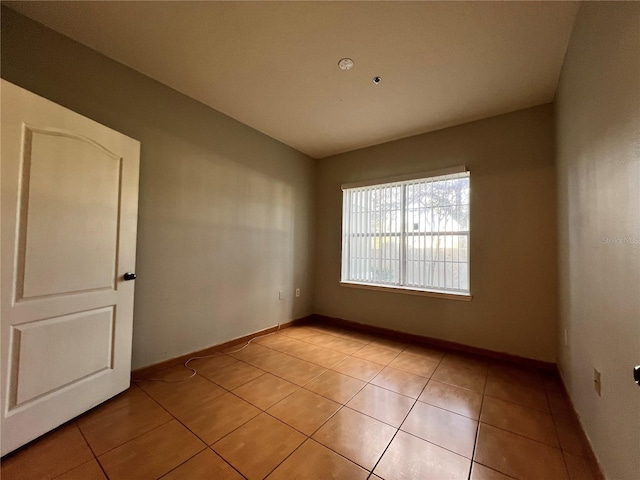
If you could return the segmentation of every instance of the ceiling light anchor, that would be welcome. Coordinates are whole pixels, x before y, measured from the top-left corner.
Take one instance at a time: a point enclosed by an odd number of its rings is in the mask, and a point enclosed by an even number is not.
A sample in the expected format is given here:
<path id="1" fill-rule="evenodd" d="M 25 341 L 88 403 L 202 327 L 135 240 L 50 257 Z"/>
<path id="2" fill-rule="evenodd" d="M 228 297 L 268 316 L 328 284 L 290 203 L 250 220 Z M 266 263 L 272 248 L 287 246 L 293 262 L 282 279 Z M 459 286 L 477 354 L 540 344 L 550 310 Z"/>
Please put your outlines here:
<path id="1" fill-rule="evenodd" d="M 339 68 L 344 71 L 350 70 L 354 65 L 354 63 L 352 59 L 348 58 L 342 58 L 338 63 Z"/>

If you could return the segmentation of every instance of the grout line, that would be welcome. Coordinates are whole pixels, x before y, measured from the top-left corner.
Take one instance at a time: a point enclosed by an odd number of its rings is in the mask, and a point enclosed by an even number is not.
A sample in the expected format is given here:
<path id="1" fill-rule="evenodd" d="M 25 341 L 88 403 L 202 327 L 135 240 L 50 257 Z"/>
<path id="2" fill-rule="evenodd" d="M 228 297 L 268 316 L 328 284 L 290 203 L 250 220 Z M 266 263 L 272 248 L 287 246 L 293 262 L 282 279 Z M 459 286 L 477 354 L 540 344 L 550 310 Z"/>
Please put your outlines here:
<path id="1" fill-rule="evenodd" d="M 388 449 L 393 442 L 400 431 L 400 429 L 408 417 L 415 407 L 418 401 L 418 399 L 423 392 L 429 382 L 430 378 L 425 384 L 418 395 L 414 400 L 413 404 L 404 417 L 402 421 L 398 427 L 397 427 L 395 432 L 380 456 L 379 457 L 371 470 L 371 476 L 386 453 Z"/>
<path id="2" fill-rule="evenodd" d="M 476 449 L 478 445 L 479 435 L 481 423 L 482 413 L 483 409 L 487 385 L 488 370 L 485 378 L 481 399 L 481 403 L 478 415 L 476 431 L 475 439 L 473 448 L 471 456 L 471 460 L 468 478 L 470 480 L 473 469 L 473 464 L 475 460 Z"/>
<path id="3" fill-rule="evenodd" d="M 183 465 L 188 462 L 195 457 L 205 451 L 208 447 L 204 441 L 205 447 L 197 452 L 179 464 L 169 470 L 165 472 L 159 477 L 160 479 L 165 476 L 172 472 Z M 194 432 L 189 431 L 192 433 Z"/>
<path id="4" fill-rule="evenodd" d="M 560 447 L 554 446 L 540 441 L 526 436 L 522 434 L 493 425 L 486 422 L 479 422 L 479 424 L 483 424 L 502 431 L 511 434 L 525 439 L 547 447 L 552 448 L 561 452 L 562 453 L 565 451 Z M 582 458 L 588 458 L 584 456 L 573 454 Z M 572 452 L 567 452 L 570 453 Z"/>
<path id="5" fill-rule="evenodd" d="M 181 423 L 177 418 L 170 414 L 172 418 L 166 421 L 154 426 L 154 427 L 144 432 L 134 436 L 124 442 L 110 448 L 99 455 L 96 456 L 96 460 L 103 456 L 122 446 L 143 436 L 153 431 L 166 425 L 172 421 L 176 420 Z"/>
<path id="6" fill-rule="evenodd" d="M 305 390 L 334 402 L 340 404 L 340 407 L 323 422 L 317 427 L 311 435 L 307 435 L 307 440 L 304 441 L 295 449 L 284 459 L 274 467 L 275 468 L 268 473 L 270 474 L 274 471 L 292 455 L 302 445 L 308 440 L 312 440 L 327 448 L 352 463 L 362 468 L 366 471 L 370 472 L 368 478 L 372 475 L 373 469 L 369 470 L 362 465 L 358 464 L 352 459 L 350 459 L 328 446 L 323 444 L 312 438 L 316 433 L 334 417 L 341 411 L 345 408 L 349 408 L 351 410 L 355 412 L 356 411 L 346 406 L 346 404 L 350 401 L 363 390 L 366 386 L 370 384 L 370 382 L 365 382 L 361 380 L 357 379 L 356 380 L 363 382 L 362 387 L 357 391 L 343 403 L 336 401 L 318 393 L 305 388 Z M 332 366 L 323 372 L 304 384 L 306 385 L 315 379 L 322 375 L 328 371 L 333 371 L 331 372 L 338 374 L 342 374 L 331 369 L 349 357 L 354 355 L 346 354 L 346 356 L 342 359 L 333 364 Z M 299 431 L 290 425 L 275 417 L 268 412 L 264 411 L 266 413 L 284 424 L 297 431 Z M 369 416 L 365 414 L 362 414 L 379 422 L 384 423 L 379 420 Z M 283 400 L 294 393 L 293 391 L 291 394 L 275 403 L 276 404 Z M 387 366 L 383 366 L 382 371 Z M 356 412 L 361 414 L 363 412 Z M 385 425 L 389 425 L 386 422 Z M 392 428 L 396 428 L 393 425 Z M 398 430 L 396 429 L 396 435 Z M 325 346 L 321 348 L 326 348 Z M 398 356 L 396 355 L 394 359 Z M 380 458 L 383 456 L 381 454 Z M 371 380 L 373 380 L 374 376 Z M 305 434 L 303 432 L 299 432 Z M 395 433 L 393 438 L 395 437 Z M 417 399 L 414 402 L 415 405 L 415 402 Z M 354 357 L 357 358 L 359 357 Z M 354 377 L 349 377 L 352 378 Z M 386 452 L 386 447 L 385 450 Z M 374 467 L 375 469 L 375 464 Z"/>
<path id="7" fill-rule="evenodd" d="M 211 445 L 208 445 L 207 448 L 216 456 L 221 459 L 228 465 L 244 479 L 247 480 L 247 477 L 243 474 L 234 466 L 228 461 L 214 450 L 213 449 Z"/>
<path id="8" fill-rule="evenodd" d="M 97 455 L 82 431 L 80 426 L 75 419 L 74 421 L 78 429 L 92 452 L 95 458 L 101 466 L 99 457 L 104 455 L 127 443 L 136 439 L 172 421 L 172 419 L 178 419 L 170 412 L 153 397 L 141 388 L 140 389 L 141 391 L 172 418 L 157 425 L 156 425 L 148 430 L 132 437 L 122 443 L 114 446 Z M 99 416 L 110 415 L 126 407 L 127 405 L 120 407 L 110 413 L 101 415 Z M 139 403 L 143 401 L 141 400 L 133 403 Z"/>
<path id="9" fill-rule="evenodd" d="M 86 445 L 87 445 L 93 455 L 93 460 L 95 460 L 98 465 L 100 469 L 104 474 L 107 479 L 109 477 L 108 476 L 97 456 L 95 452 L 91 446 L 88 440 L 82 431 L 79 425 L 75 419 L 74 421 L 76 427 L 80 433 L 84 440 Z M 73 470 L 73 468 L 65 472 L 58 476 L 61 476 L 67 473 L 72 470 Z M 84 462 L 87 463 L 89 462 Z M 82 465 L 85 463 L 81 464 Z M 73 467 L 76 468 L 78 467 Z"/>
<path id="10" fill-rule="evenodd" d="M 480 462 L 474 460 L 472 463 L 476 463 L 490 470 L 499 474 L 500 475 L 505 477 L 509 479 L 518 480 L 517 478 L 507 474 L 501 471 L 497 470 L 493 467 L 484 464 Z M 568 476 L 567 479 L 569 478 Z"/>
<path id="11" fill-rule="evenodd" d="M 569 479 L 569 469 L 564 452 L 558 431 L 558 424 L 555 417 L 551 409 L 551 402 L 550 402 L 548 392 L 545 386 L 545 396 L 554 427 L 554 431 L 556 435 L 556 440 L 557 438 L 566 474 Z"/>

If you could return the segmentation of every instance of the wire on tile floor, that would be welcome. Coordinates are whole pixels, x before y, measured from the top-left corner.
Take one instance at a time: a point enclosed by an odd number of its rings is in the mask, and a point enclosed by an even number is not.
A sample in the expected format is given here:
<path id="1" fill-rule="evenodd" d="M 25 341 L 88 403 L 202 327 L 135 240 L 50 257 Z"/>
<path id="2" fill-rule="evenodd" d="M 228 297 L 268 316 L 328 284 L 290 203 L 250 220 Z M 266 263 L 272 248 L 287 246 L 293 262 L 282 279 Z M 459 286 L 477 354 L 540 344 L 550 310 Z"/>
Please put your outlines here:
<path id="1" fill-rule="evenodd" d="M 184 367 L 192 372 L 190 376 L 184 379 L 176 380 L 168 380 L 156 378 L 146 378 L 133 380 L 134 383 L 151 382 L 149 381 L 165 383 L 181 383 L 191 379 L 197 374 L 197 370 L 193 367 L 189 367 L 189 363 L 195 360 L 208 358 L 217 356 L 221 353 L 217 352 L 209 355 L 195 356 L 190 358 L 183 363 Z M 248 342 L 239 349 L 223 353 L 230 354 L 240 352 L 249 346 L 252 342 L 254 340 L 276 334 L 280 331 L 280 323 L 277 324 L 277 331 L 254 337 L 247 341 Z"/>

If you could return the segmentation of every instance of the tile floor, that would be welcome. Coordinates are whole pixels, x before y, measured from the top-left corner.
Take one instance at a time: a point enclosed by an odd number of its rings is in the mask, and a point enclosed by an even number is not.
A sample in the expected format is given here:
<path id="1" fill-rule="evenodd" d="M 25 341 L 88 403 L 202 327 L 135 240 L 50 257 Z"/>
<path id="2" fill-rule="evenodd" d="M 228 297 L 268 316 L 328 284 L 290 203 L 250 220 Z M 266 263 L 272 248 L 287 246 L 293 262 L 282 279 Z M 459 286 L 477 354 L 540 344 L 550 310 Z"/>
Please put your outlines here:
<path id="1" fill-rule="evenodd" d="M 298 326 L 255 340 L 245 349 L 191 362 L 199 372 L 194 378 L 180 383 L 143 382 L 1 460 L 2 480 L 25 479 L 243 479 L 474 479 L 594 480 L 598 478 L 589 458 L 589 448 L 556 375 L 434 348 L 429 348 L 328 326 Z M 175 366 L 154 376 L 172 382 L 187 377 L 190 371 Z"/>

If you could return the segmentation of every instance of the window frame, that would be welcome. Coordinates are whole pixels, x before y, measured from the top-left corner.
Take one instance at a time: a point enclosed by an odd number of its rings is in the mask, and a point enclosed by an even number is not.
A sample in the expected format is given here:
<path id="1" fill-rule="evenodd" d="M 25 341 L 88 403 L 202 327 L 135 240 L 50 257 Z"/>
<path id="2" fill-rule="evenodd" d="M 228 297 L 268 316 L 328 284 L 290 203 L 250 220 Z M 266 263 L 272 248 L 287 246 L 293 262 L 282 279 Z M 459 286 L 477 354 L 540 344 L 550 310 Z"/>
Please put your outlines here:
<path id="1" fill-rule="evenodd" d="M 414 232 L 407 229 L 407 218 L 409 211 L 406 204 L 407 186 L 413 182 L 429 180 L 433 178 L 465 173 L 469 181 L 470 191 L 470 171 L 463 165 L 456 167 L 440 170 L 347 184 L 342 184 L 343 197 L 341 235 L 341 262 L 340 285 L 347 287 L 400 293 L 405 294 L 436 297 L 467 301 L 472 300 L 470 267 L 471 259 L 470 251 L 471 237 L 471 231 L 470 224 L 471 216 L 470 197 L 467 204 L 468 212 L 467 230 L 449 231 L 424 231 Z M 348 204 L 350 208 L 349 213 L 353 213 L 352 204 L 347 202 L 345 191 L 368 187 L 395 187 L 401 187 L 400 202 L 400 232 L 382 232 L 385 237 L 397 237 L 401 240 L 398 249 L 398 283 L 382 283 L 345 279 L 351 277 L 350 270 L 350 264 L 353 258 L 345 249 L 349 248 L 349 235 L 345 234 L 346 225 L 345 216 Z M 407 276 L 407 267 L 409 259 L 407 259 L 407 239 L 417 235 L 423 235 L 431 238 L 435 235 L 467 236 L 467 244 L 466 266 L 467 270 L 467 290 L 440 288 L 424 288 L 408 285 Z M 352 231 L 351 235 L 380 236 L 380 232 L 365 233 Z"/>

